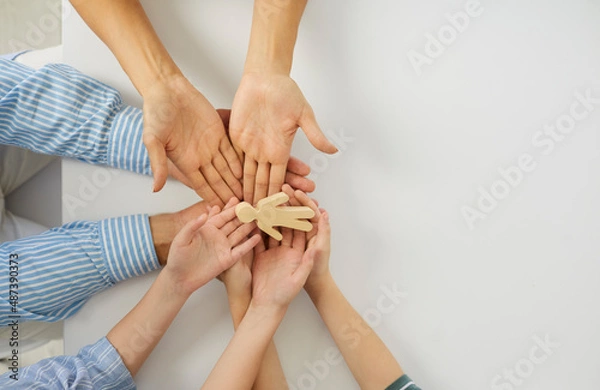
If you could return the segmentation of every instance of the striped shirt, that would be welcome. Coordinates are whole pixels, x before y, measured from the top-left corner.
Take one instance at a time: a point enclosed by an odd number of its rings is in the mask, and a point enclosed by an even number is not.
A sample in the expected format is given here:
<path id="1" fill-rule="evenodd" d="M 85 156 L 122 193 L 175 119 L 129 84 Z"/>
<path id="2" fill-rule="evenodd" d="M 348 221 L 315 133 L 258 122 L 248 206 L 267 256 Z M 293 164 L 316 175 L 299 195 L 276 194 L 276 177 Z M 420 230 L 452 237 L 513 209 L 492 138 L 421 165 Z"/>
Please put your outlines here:
<path id="1" fill-rule="evenodd" d="M 136 389 L 136 386 L 129 372 L 124 365 L 119 354 L 105 337 L 94 344 L 82 348 L 76 356 L 62 356 L 45 359 L 31 366 L 20 369 L 14 372 L 10 371 L 0 377 L 0 389 L 10 388 L 34 390 L 39 389 L 80 389 L 125 390 Z"/>
<path id="2" fill-rule="evenodd" d="M 119 282 L 159 268 L 147 215 L 135 215 L 94 222 L 73 222 L 38 235 L 0 244 L 0 327 L 27 321 L 57 321 L 67 318 L 77 312 L 91 296 Z M 124 104 L 117 91 L 65 65 L 48 65 L 36 71 L 12 61 L 0 59 L 0 143 L 28 149 L 38 153 L 64 156 L 95 164 L 106 165 L 147 175 L 151 174 L 147 152 L 142 142 L 142 111 Z M 18 381 L 11 378 L 11 370 L 0 378 L 0 389 L 11 384 L 20 388 L 113 388 L 124 389 L 135 388 L 131 376 L 114 348 L 104 337 L 96 344 L 83 348 L 77 356 L 48 359 L 18 372 Z"/>

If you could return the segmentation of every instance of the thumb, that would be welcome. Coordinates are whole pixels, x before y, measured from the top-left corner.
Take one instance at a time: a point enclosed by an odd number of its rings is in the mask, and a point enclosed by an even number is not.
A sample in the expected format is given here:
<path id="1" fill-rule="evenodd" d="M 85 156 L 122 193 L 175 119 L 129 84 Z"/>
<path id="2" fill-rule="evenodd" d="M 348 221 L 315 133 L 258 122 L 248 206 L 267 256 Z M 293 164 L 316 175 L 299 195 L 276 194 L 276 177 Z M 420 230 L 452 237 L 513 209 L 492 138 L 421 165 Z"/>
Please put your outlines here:
<path id="1" fill-rule="evenodd" d="M 300 266 L 296 270 L 293 275 L 294 282 L 301 288 L 305 283 L 308 277 L 312 270 L 314 262 L 315 254 L 314 249 L 308 249 L 304 254 Z"/>
<path id="2" fill-rule="evenodd" d="M 307 106 L 299 124 L 305 134 L 312 145 L 317 149 L 325 153 L 332 154 L 337 153 L 338 151 L 337 147 L 327 139 L 317 123 L 314 113 L 311 107 Z"/>
<path id="3" fill-rule="evenodd" d="M 148 152 L 154 179 L 153 188 L 153 192 L 158 192 L 163 188 L 167 180 L 168 172 L 167 155 L 163 144 L 154 134 L 144 134 L 143 139 L 145 145 Z"/>

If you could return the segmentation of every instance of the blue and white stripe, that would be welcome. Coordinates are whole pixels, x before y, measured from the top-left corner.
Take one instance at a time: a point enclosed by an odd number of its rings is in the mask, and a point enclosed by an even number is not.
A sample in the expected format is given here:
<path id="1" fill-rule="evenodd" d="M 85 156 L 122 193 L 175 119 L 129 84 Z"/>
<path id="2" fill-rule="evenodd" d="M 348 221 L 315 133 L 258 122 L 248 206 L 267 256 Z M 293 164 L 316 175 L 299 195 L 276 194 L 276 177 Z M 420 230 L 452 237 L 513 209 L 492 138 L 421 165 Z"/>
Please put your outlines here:
<path id="1" fill-rule="evenodd" d="M 0 143 L 24 148 L 40 153 L 73 158 L 89 163 L 106 165 L 148 175 L 152 174 L 147 151 L 142 141 L 143 123 L 142 110 L 124 105 L 118 91 L 94 79 L 82 74 L 68 65 L 53 64 L 34 70 L 16 62 L 0 59 Z"/>
<path id="2" fill-rule="evenodd" d="M 38 235 L 0 244 L 0 326 L 5 326 L 11 323 L 11 315 L 19 315 L 19 322 L 32 321 L 53 322 L 67 318 L 77 312 L 92 295 L 109 288 L 118 282 L 153 271 L 160 267 L 153 245 L 148 215 L 135 215 L 109 219 L 98 222 L 73 222 Z M 10 254 L 18 255 L 18 304 L 16 314 L 9 299 L 10 271 Z"/>
<path id="3" fill-rule="evenodd" d="M 134 381 L 118 353 L 105 337 L 94 344 L 81 349 L 77 356 L 63 356 L 46 359 L 31 366 L 20 369 L 17 381 L 10 378 L 10 371 L 0 377 L 0 388 L 14 388 L 34 390 L 39 389 L 100 389 L 107 390 L 112 389 L 125 390 L 136 389 Z"/>

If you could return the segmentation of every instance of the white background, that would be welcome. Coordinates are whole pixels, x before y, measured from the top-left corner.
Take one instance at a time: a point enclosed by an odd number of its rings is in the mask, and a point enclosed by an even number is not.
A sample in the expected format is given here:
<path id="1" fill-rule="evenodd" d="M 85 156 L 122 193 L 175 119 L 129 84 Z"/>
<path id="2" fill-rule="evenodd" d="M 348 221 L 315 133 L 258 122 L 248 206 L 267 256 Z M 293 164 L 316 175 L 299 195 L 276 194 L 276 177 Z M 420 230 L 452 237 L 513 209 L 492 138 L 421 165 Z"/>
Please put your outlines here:
<path id="1" fill-rule="evenodd" d="M 411 377 L 424 389 L 487 389 L 498 374 L 497 384 L 511 383 L 501 377 L 505 369 L 534 367 L 514 389 L 597 388 L 600 378 L 598 351 L 599 344 L 600 248 L 600 176 L 599 143 L 600 105 L 547 155 L 531 144 L 533 135 L 568 111 L 578 91 L 600 97 L 600 2 L 581 0 L 482 1 L 483 11 L 419 77 L 406 57 L 410 49 L 423 53 L 427 33 L 436 34 L 447 22 L 444 15 L 464 9 L 466 1 L 331 0 L 310 2 L 301 25 L 292 75 L 305 93 L 325 131 L 351 138 L 337 157 L 323 160 L 299 134 L 293 153 L 313 165 L 317 172 L 315 197 L 330 211 L 333 227 L 332 273 L 358 312 L 376 309 L 382 287 L 397 285 L 406 295 L 391 313 L 383 314 L 375 328 Z M 252 1 L 154 1 L 142 1 L 162 40 L 184 72 L 216 107 L 230 107 L 243 66 L 251 21 Z M 192 297 L 136 378 L 140 389 L 199 389 L 232 334 L 224 289 L 215 280 Z M 195 195 L 173 181 L 158 195 L 150 194 L 151 179 L 123 172 L 117 175 L 93 199 L 70 214 L 63 207 L 65 220 L 98 219 L 126 214 L 175 211 L 196 201 Z M 316 362 L 333 343 L 304 292 L 293 303 L 275 338 L 287 376 L 292 384 L 308 372 L 304 362 Z M 101 337 L 136 304 L 157 274 L 126 282 L 95 297 L 65 326 L 66 352 L 71 353 Z M 141 100 L 113 57 L 74 12 L 66 11 L 64 26 L 65 61 L 121 90 L 129 103 L 140 106 Z M 514 166 L 524 152 L 533 156 L 537 166 L 471 231 L 461 213 L 462 206 L 476 207 L 479 186 L 488 189 L 501 178 L 498 169 Z M 82 176 L 91 179 L 98 168 L 65 161 L 63 175 L 63 193 L 77 196 Z M 358 388 L 345 365 L 338 365 L 322 380 L 316 380 L 318 389 Z M 560 343 L 543 363 L 526 365 L 535 335 Z"/>

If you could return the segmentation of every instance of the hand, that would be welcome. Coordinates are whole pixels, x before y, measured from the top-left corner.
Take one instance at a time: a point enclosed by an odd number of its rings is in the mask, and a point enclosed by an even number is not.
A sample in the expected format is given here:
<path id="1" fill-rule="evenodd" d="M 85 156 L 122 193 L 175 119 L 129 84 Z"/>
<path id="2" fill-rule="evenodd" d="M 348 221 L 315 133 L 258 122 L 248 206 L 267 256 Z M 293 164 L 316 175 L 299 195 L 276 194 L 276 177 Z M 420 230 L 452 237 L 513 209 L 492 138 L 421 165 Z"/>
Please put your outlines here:
<path id="1" fill-rule="evenodd" d="M 217 277 L 225 285 L 230 302 L 239 299 L 249 303 L 252 295 L 252 267 L 254 256 L 253 252 L 250 251 L 244 255 L 241 260 L 236 263 Z"/>
<path id="2" fill-rule="evenodd" d="M 294 137 L 298 127 L 302 127 L 312 145 L 325 153 L 334 153 L 338 150 L 323 134 L 317 123 L 312 109 L 296 84 L 289 76 L 281 74 L 253 73 L 245 73 L 234 99 L 230 127 L 230 135 L 234 146 L 245 153 L 243 175 L 244 199 L 253 204 L 266 196 L 279 192 L 286 177 L 286 169 Z"/>
<path id="3" fill-rule="evenodd" d="M 294 191 L 290 186 L 284 184 L 283 191 L 290 197 L 289 202 L 291 206 L 308 206 L 315 212 L 315 216 L 310 220 L 313 225 L 313 229 L 307 233 L 307 253 L 313 258 L 314 264 L 311 272 L 305 284 L 306 289 L 317 287 L 330 275 L 329 267 L 330 249 L 330 240 L 331 232 L 329 220 L 329 214 L 323 209 L 319 209 L 316 201 L 311 199 L 303 192 L 298 190 Z"/>
<path id="4" fill-rule="evenodd" d="M 235 215 L 235 205 L 239 202 L 233 198 L 221 212 L 219 206 L 213 206 L 207 214 L 203 214 L 198 218 L 188 223 L 174 239 L 169 254 L 169 259 L 164 270 L 181 290 L 190 294 L 232 266 L 254 247 L 260 240 L 260 235 L 256 234 L 248 238 L 251 231 L 255 228 L 255 224 L 251 223 L 242 225 Z"/>
<path id="5" fill-rule="evenodd" d="M 314 191 L 316 186 L 314 182 L 306 177 L 311 173 L 310 166 L 299 159 L 292 156 L 290 156 L 287 165 L 287 171 L 285 175 L 285 182 L 294 188 L 309 193 Z M 225 127 L 226 131 L 229 137 L 229 127 L 231 112 L 231 110 L 225 109 L 216 109 L 221 118 Z M 240 152 L 240 159 L 243 160 L 243 154 Z M 280 188 L 276 191 L 279 192 Z"/>
<path id="6" fill-rule="evenodd" d="M 178 178 L 193 189 L 205 200 L 211 204 L 221 206 L 233 196 L 240 198 L 243 194 L 241 185 L 242 169 L 241 163 L 226 134 L 223 123 L 219 115 L 205 97 L 200 93 L 181 75 L 175 75 L 164 81 L 157 82 L 143 92 L 144 102 L 144 129 L 143 140 L 148 151 L 154 177 L 154 192 L 162 189 L 169 173 Z"/>
<path id="7" fill-rule="evenodd" d="M 279 309 L 286 308 L 302 288 L 313 266 L 313 258 L 305 252 L 306 242 L 306 234 L 300 231 L 284 228 L 282 232 L 282 239 L 280 243 L 270 239 L 267 250 L 262 240 L 256 247 L 252 272 L 253 276 L 253 284 L 252 305 L 259 307 L 275 308 Z"/>

